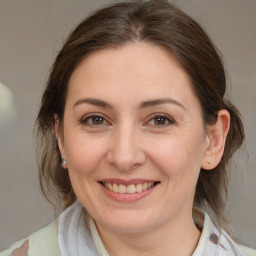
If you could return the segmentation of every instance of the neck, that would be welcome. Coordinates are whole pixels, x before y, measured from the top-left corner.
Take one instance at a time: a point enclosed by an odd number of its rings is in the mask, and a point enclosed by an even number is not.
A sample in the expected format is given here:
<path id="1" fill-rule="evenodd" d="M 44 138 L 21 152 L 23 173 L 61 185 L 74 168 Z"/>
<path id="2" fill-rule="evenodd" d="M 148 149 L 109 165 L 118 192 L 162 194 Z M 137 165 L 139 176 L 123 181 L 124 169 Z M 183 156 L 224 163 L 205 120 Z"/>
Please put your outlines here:
<path id="1" fill-rule="evenodd" d="M 171 223 L 165 223 L 161 226 L 144 231 L 135 233 L 122 233 L 116 232 L 98 224 L 97 225 L 99 232 L 106 249 L 111 256 L 128 256 L 132 255 L 136 256 L 151 255 L 156 255 L 160 256 L 164 255 L 187 256 L 192 255 L 198 243 L 201 234 L 195 225 L 191 214 L 188 216 L 179 216 L 179 221 L 176 219 L 169 222 Z"/>

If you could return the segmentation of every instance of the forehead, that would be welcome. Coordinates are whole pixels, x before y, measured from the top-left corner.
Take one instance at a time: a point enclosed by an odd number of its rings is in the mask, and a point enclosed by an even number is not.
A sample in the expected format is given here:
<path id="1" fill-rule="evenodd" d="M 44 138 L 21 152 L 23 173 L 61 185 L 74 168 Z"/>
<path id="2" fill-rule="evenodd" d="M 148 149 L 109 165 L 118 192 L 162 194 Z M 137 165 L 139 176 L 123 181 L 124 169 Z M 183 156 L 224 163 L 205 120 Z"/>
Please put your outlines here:
<path id="1" fill-rule="evenodd" d="M 149 98 L 162 97 L 168 95 L 173 95 L 182 98 L 182 94 L 187 97 L 194 95 L 188 76 L 174 57 L 163 48 L 146 43 L 133 43 L 116 49 L 107 49 L 96 51 L 83 60 L 74 71 L 69 82 L 68 96 L 72 95 L 95 96 L 105 97 L 110 96 L 121 97 L 125 92 L 129 97 L 141 95 Z"/>
<path id="2" fill-rule="evenodd" d="M 167 51 L 165 48 L 148 43 L 142 42 L 134 42 L 136 43 L 131 43 L 121 46 L 113 48 L 107 48 L 98 50 L 88 55 L 78 66 L 74 71 L 71 77 L 78 71 L 81 67 L 86 65 L 89 68 L 93 68 L 89 71 L 93 71 L 96 67 L 98 73 L 111 72 L 111 66 L 114 70 L 112 71 L 122 71 L 123 68 L 136 74 L 140 72 L 145 73 L 147 68 L 149 74 L 154 68 L 154 72 L 162 70 L 163 71 L 170 67 L 165 64 L 171 64 L 182 70 L 182 67 L 171 52 Z"/>

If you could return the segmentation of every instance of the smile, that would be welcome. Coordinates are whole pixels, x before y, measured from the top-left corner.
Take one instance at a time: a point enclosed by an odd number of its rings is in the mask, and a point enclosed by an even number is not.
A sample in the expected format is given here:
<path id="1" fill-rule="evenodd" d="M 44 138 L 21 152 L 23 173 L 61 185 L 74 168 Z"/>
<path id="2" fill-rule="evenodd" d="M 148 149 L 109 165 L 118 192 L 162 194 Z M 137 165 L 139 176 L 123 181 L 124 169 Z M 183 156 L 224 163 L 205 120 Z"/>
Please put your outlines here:
<path id="1" fill-rule="evenodd" d="M 147 182 L 135 184 L 126 185 L 122 184 L 118 184 L 109 182 L 101 182 L 101 183 L 104 187 L 112 192 L 120 194 L 132 194 L 139 193 L 143 191 L 145 191 L 158 184 L 160 182 Z"/>

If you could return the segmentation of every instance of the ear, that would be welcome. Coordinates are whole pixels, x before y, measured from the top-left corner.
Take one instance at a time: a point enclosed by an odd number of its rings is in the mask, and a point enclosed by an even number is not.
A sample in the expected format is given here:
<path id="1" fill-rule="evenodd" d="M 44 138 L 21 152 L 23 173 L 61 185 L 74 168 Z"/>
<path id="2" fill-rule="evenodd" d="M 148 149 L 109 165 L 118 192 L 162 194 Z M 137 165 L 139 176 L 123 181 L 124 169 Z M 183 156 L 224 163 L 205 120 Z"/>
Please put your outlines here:
<path id="1" fill-rule="evenodd" d="M 225 144 L 229 129 L 230 125 L 230 115 L 228 111 L 223 109 L 218 112 L 218 116 L 217 121 L 216 123 L 207 127 L 207 139 L 206 146 L 203 159 L 202 162 L 201 168 L 208 170 L 214 169 L 219 163 L 220 162 L 224 152 Z"/>
<path id="2" fill-rule="evenodd" d="M 60 126 L 60 122 L 59 118 L 57 114 L 54 114 L 55 126 L 55 131 L 56 137 L 58 144 L 59 149 L 61 156 L 61 157 L 66 158 L 65 154 L 64 145 L 64 140 L 62 131 Z"/>

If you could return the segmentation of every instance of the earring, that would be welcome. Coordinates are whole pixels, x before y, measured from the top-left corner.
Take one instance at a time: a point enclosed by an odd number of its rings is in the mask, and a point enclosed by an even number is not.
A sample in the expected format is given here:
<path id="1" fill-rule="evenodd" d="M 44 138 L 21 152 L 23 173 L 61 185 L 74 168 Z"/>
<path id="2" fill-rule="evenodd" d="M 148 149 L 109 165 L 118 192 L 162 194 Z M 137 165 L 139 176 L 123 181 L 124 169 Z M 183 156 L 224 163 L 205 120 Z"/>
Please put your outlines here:
<path id="1" fill-rule="evenodd" d="M 67 162 L 62 156 L 60 160 L 61 163 L 61 167 L 65 169 L 67 169 Z"/>

